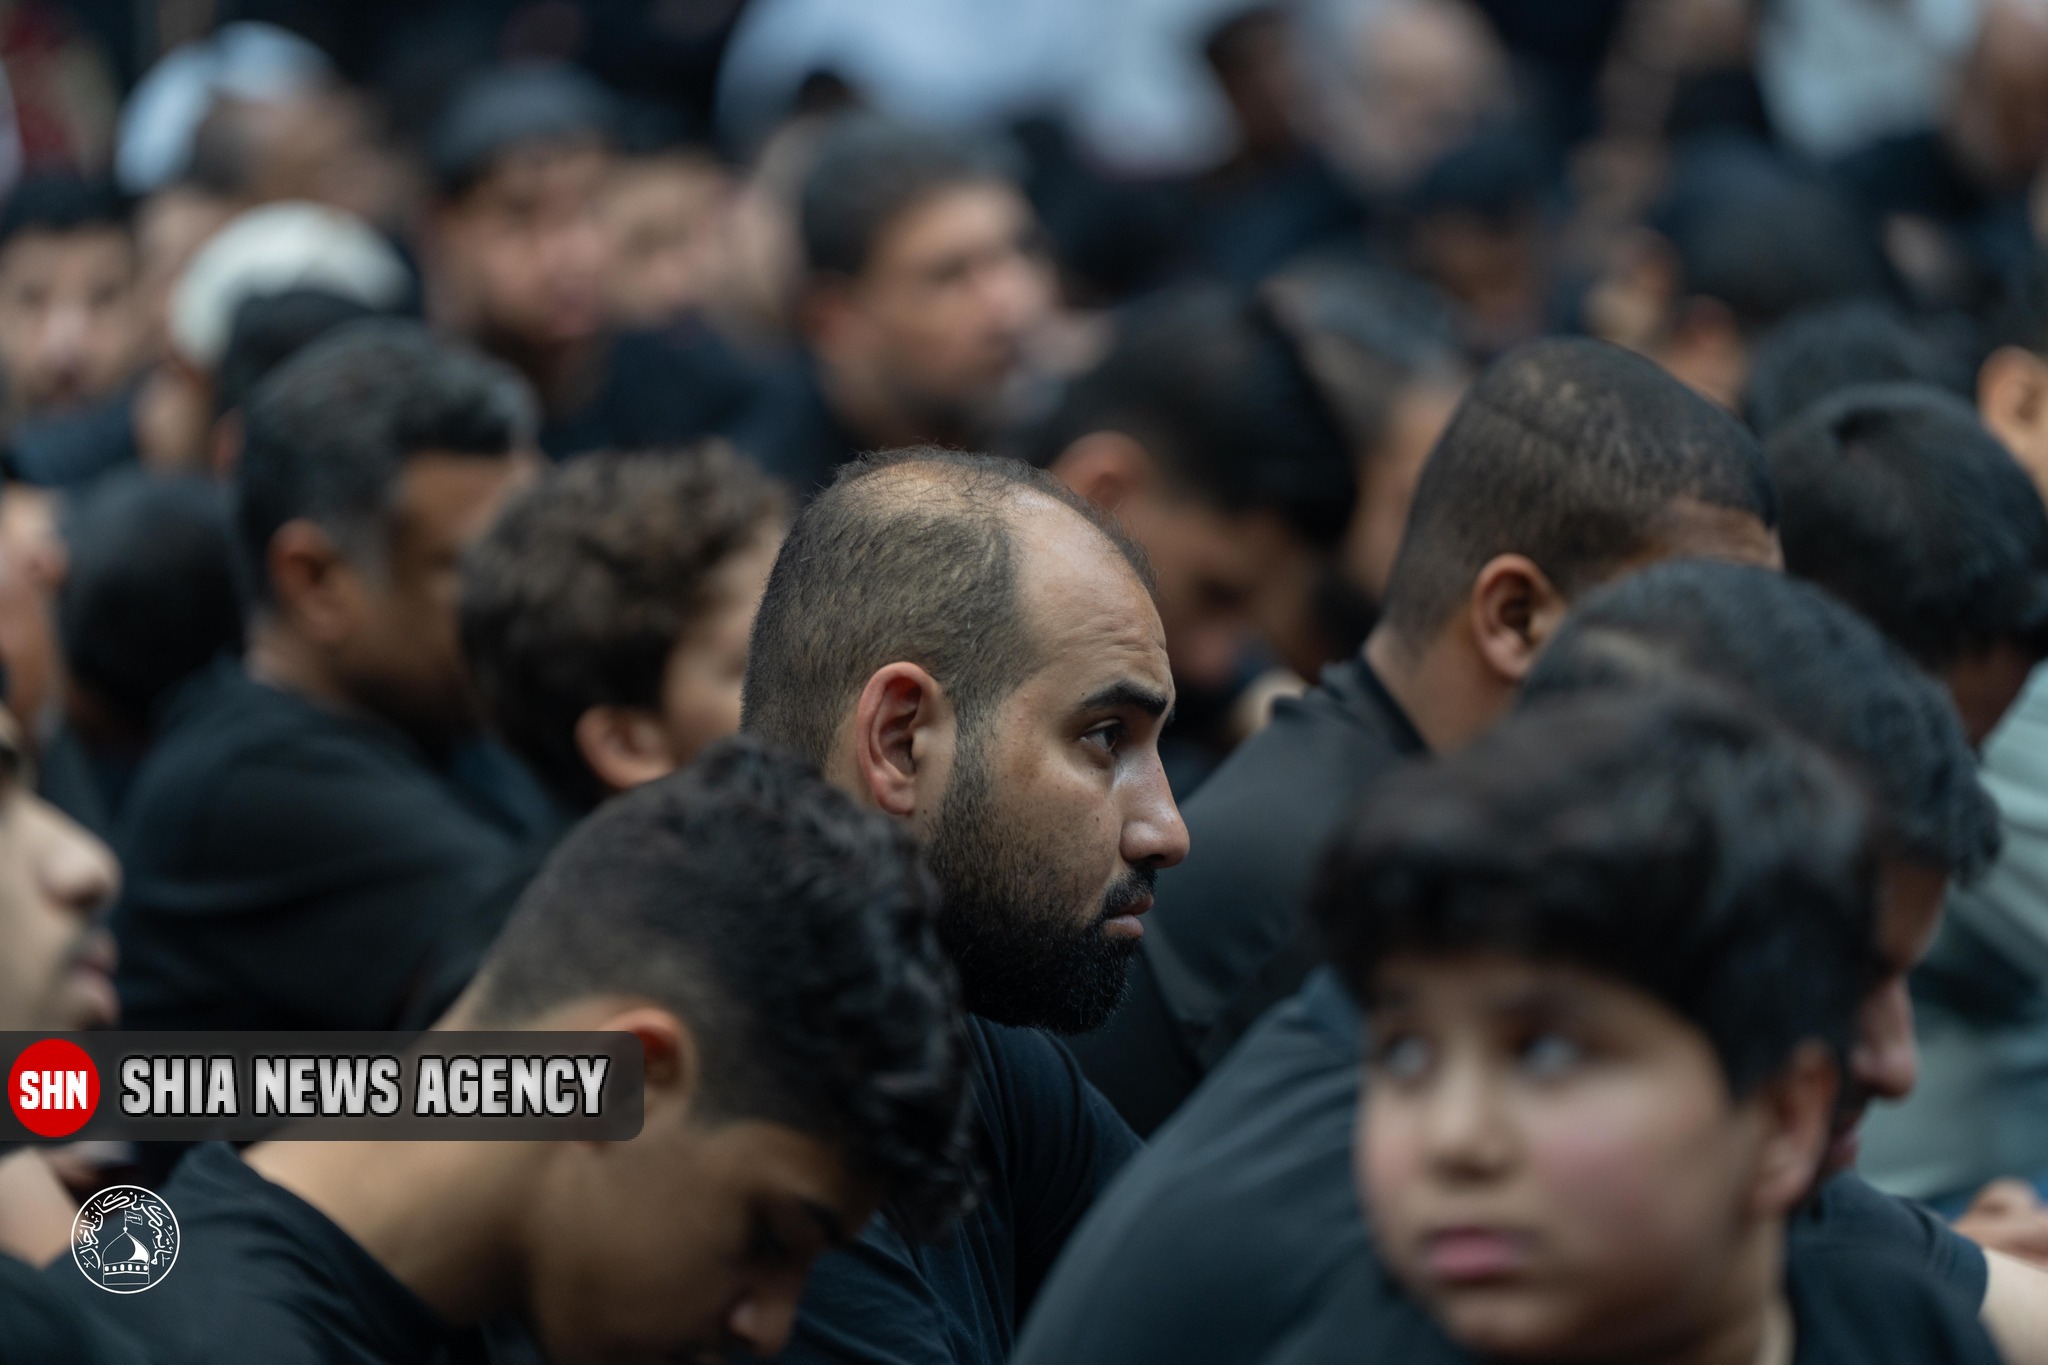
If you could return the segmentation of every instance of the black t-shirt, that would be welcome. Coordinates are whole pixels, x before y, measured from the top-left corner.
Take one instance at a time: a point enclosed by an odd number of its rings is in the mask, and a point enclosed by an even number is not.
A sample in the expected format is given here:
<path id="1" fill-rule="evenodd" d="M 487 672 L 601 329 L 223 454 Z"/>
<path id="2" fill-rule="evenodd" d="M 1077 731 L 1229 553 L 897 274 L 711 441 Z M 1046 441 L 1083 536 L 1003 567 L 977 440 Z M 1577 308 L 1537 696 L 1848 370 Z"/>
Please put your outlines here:
<path id="1" fill-rule="evenodd" d="M 28 1264 L 0 1255 L 0 1365 L 147 1365 L 148 1358 L 139 1344 L 94 1311 L 94 1306 L 53 1285 Z M 57 1265 L 78 1273 L 67 1255 Z M 116 1297 L 94 1289 L 104 1298 Z"/>
<path id="2" fill-rule="evenodd" d="M 138 1341 L 163 1365 L 471 1365 L 496 1360 L 481 1329 L 451 1327 L 319 1210 L 255 1172 L 224 1143 L 195 1147 L 159 1192 L 179 1221 L 180 1243 L 177 1262 L 161 1282 L 144 1292 L 112 1296 L 90 1285 L 66 1257 L 44 1275 L 71 1298 L 84 1300 Z"/>
<path id="3" fill-rule="evenodd" d="M 1195 792 L 1183 809 L 1192 847 L 1186 861 L 1160 875 L 1128 1002 L 1102 1030 L 1074 1041 L 1074 1051 L 1088 1075 L 1140 1134 L 1156 1129 L 1262 1012 L 1297 988 L 1315 960 L 1306 919 L 1306 903 L 1323 850 L 1348 812 L 1374 782 L 1402 761 L 1427 752 L 1419 734 L 1361 655 L 1326 669 L 1320 685 L 1301 698 L 1277 703 L 1271 723 L 1247 741 Z"/>
<path id="4" fill-rule="evenodd" d="M 132 1028 L 379 1029 L 393 1026 L 413 993 L 416 974 L 449 925 L 505 881 L 520 847 L 396 730 L 366 717 L 341 714 L 250 679 L 230 660 L 186 683 L 167 713 L 164 733 L 134 780 L 116 839 L 126 884 L 114 917 L 124 1024 Z"/>
<path id="5" fill-rule="evenodd" d="M 701 324 L 687 321 L 659 331 L 621 333 L 609 341 L 598 386 L 582 404 L 572 410 L 547 414 L 538 439 L 543 450 L 555 460 L 598 449 L 624 450 L 687 443 L 725 427 L 751 399 L 755 378 L 733 353 Z"/>
<path id="6" fill-rule="evenodd" d="M 976 1101 L 986 1182 L 981 1203 L 954 1232 L 935 1244 L 906 1239 L 886 1217 L 875 1218 L 853 1246 L 819 1259 L 807 1287 L 784 1362 L 834 1362 L 838 1365 L 998 1365 L 1009 1358 L 1017 1329 L 1047 1273 L 1097 1194 L 1138 1149 L 1137 1139 L 1086 1081 L 1061 1045 L 1043 1033 L 968 1020 L 975 1054 Z"/>
<path id="7" fill-rule="evenodd" d="M 1833 1239 L 1795 1241 L 1789 1249 L 1785 1286 L 1794 1322 L 1793 1365 L 1998 1365 L 1997 1351 L 1967 1304 L 1921 1266 L 1881 1249 Z M 1479 1358 L 1459 1347 L 1374 1264 L 1356 1267 L 1337 1288 L 1323 1310 L 1297 1325 L 1259 1365 L 1353 1365 L 1366 1360 L 1400 1361 L 1403 1365 L 1476 1365 Z"/>
<path id="8" fill-rule="evenodd" d="M 1319 968 L 1300 992 L 1264 1017 L 1098 1203 L 1042 1291 L 1018 1348 L 1014 1365 L 1236 1365 L 1261 1359 L 1311 1323 L 1332 1315 L 1350 1324 L 1351 1337 L 1331 1334 L 1330 1342 L 1373 1340 L 1374 1285 L 1381 1272 L 1352 1186 L 1351 1139 L 1360 1090 L 1359 1018 L 1333 972 Z M 1975 1308 L 1983 1300 L 1988 1272 L 1983 1253 L 1923 1208 L 1880 1194 L 1851 1173 L 1830 1179 L 1812 1210 L 1793 1222 L 1793 1247 L 1812 1242 L 1848 1242 L 1892 1252 Z M 1398 1351 L 1373 1358 L 1408 1361 Z"/>
<path id="9" fill-rule="evenodd" d="M 802 353 L 763 383 L 749 405 L 736 419 L 728 432 L 735 444 L 771 474 L 789 483 L 800 500 L 806 500 L 828 483 L 839 466 L 857 457 L 866 447 L 844 427 L 827 402 L 817 376 L 815 359 Z"/>

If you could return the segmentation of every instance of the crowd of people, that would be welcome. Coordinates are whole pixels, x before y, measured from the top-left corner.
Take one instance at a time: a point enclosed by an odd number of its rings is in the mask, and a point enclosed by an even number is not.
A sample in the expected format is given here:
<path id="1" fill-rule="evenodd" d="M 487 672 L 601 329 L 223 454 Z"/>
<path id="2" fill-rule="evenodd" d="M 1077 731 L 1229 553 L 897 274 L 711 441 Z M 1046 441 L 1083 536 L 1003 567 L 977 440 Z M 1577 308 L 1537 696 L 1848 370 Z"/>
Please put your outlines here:
<path id="1" fill-rule="evenodd" d="M 638 1037 L 646 1118 L 631 1141 L 0 1144 L 0 1363 L 516 1365 L 770 1357 L 811 1365 L 1301 1365 L 1529 1360 L 1691 1365 L 2048 1364 L 2048 99 L 2048 10 L 2029 0 L 1186 0 L 1120 9 L 1073 0 L 794 0 L 605 5 L 235 6 L 145 61 L 131 43 L 100 54 L 125 107 L 47 78 L 111 31 L 99 7 L 0 6 L 14 124 L 0 131 L 0 1029 L 595 1031 Z M 177 1262 L 148 1293 L 106 1294 L 68 1254 L 79 1201 L 114 1183 L 153 1189 L 180 1220 Z"/>

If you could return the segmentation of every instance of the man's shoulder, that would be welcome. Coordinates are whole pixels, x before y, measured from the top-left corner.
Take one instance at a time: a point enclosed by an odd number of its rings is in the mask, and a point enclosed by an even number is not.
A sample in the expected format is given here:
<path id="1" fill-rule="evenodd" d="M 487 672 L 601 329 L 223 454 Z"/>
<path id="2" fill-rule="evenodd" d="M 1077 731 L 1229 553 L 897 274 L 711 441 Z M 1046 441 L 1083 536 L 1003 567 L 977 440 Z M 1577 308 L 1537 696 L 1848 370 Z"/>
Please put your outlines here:
<path id="1" fill-rule="evenodd" d="M 1906 1365 L 1995 1365 L 1998 1355 L 1976 1314 L 1976 1307 L 1924 1263 L 1899 1248 L 1855 1237 L 1807 1236 L 1789 1244 L 1787 1277 L 1795 1327 L 1795 1365 Z"/>
<path id="2" fill-rule="evenodd" d="M 431 1340 L 442 1331 L 429 1310 L 324 1215 L 258 1174 L 223 1144 L 207 1144 L 190 1153 L 159 1192 L 179 1222 L 179 1258 L 160 1283 L 141 1293 L 108 1296 L 102 1310 L 165 1365 L 309 1365 L 342 1362 L 382 1365 L 426 1358 L 405 1349 L 409 1341 Z M 60 1280 L 70 1267 L 66 1258 L 45 1273 Z"/>
<path id="3" fill-rule="evenodd" d="M 1926 1206 L 1881 1192 L 1852 1171 L 1832 1176 L 1791 1224 L 1791 1243 L 1796 1250 L 1807 1239 L 1829 1246 L 1863 1245 L 1877 1254 L 1921 1267 L 1972 1307 L 1982 1303 L 1988 1283 L 1988 1268 L 1982 1249 L 1958 1234 Z"/>
<path id="4" fill-rule="evenodd" d="M 144 1365 L 149 1359 L 139 1342 L 103 1317 L 82 1293 L 75 1293 L 54 1276 L 41 1274 L 25 1263 L 0 1254 L 0 1365 Z M 69 1269 L 68 1256 L 58 1264 Z M 80 1278 L 79 1289 L 87 1289 Z"/>
<path id="5" fill-rule="evenodd" d="M 1141 1365 L 1145 1362 L 1230 1362 L 1257 1357 L 1296 1319 L 1323 1302 L 1329 1284 L 1351 1266 L 1371 1263 L 1370 1247 L 1350 1184 L 1350 1141 L 1357 1096 L 1356 1056 L 1295 998 L 1267 1015 L 1110 1187 L 1084 1221 L 1037 1302 L 1017 1365 Z"/>

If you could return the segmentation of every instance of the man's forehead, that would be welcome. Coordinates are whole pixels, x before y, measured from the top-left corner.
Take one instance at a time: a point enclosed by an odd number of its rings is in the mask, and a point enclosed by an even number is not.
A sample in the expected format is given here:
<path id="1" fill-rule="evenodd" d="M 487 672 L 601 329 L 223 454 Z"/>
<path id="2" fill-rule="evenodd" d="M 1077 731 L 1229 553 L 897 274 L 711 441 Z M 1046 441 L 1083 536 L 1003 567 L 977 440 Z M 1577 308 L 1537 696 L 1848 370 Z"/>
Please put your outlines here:
<path id="1" fill-rule="evenodd" d="M 1077 512 L 1039 493 L 1020 489 L 1011 523 L 1015 546 L 1019 605 L 1029 630 L 1049 658 L 1068 668 L 1080 667 L 1125 674 L 1135 672 L 1170 694 L 1171 682 L 1163 626 L 1149 592 L 1118 548 Z"/>

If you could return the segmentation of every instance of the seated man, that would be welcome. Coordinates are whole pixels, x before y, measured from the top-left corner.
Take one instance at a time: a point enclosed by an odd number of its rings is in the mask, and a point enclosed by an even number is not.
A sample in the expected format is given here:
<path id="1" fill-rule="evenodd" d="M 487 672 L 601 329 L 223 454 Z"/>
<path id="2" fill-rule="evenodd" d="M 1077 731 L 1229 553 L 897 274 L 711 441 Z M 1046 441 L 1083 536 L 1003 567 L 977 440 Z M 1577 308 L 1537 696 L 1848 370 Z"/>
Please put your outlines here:
<path id="1" fill-rule="evenodd" d="M 1816 750 L 1723 700 L 1649 692 L 1601 694 L 1529 709 L 1463 753 L 1392 776 L 1332 851 L 1316 913 L 1338 971 L 1363 1005 L 1369 1048 L 1356 1151 L 1358 1186 L 1395 1292 L 1371 1288 L 1373 1330 L 1342 1332 L 1351 1359 L 1472 1360 L 1995 1362 L 1998 1355 L 1967 1307 L 1924 1271 L 1858 1239 L 1787 1241 L 1788 1225 L 1814 1185 L 1830 1144 L 1838 1087 L 1864 985 L 1878 886 L 1869 811 L 1852 777 Z M 1326 1360 L 1339 1344 L 1325 1328 L 1281 1347 L 1269 1361 Z"/>
<path id="2" fill-rule="evenodd" d="M 1360 1059 L 1358 1018 L 1334 975 L 1318 970 L 1298 993 L 1261 1020 L 1101 1202 L 1048 1283 L 1016 1356 L 1020 1364 L 1198 1365 L 1260 1359 L 1302 1321 L 1349 1310 L 1337 1287 L 1376 1274 L 1365 1223 L 1347 1192 Z M 1857 615 L 1816 588 L 1756 567 L 1699 562 L 1656 565 L 1587 597 L 1557 633 L 1524 685 L 1535 696 L 1635 680 L 1667 681 L 1691 674 L 1746 691 L 1791 728 L 1862 770 L 1881 802 L 1886 839 L 1887 897 L 1875 943 L 1882 969 L 1860 1013 L 1831 1167 L 1854 1162 L 1856 1126 L 1870 1099 L 1902 1097 L 1917 1079 L 1906 974 L 1935 933 L 1945 878 L 1979 872 L 1996 848 L 1995 813 L 1978 784 L 1962 731 L 1942 691 Z M 2048 1313 L 2048 1293 L 2018 1261 L 1984 1253 L 1917 1208 L 1888 1199 L 1846 1173 L 1827 1183 L 1812 1221 L 1815 1229 L 1865 1237 L 1922 1260 L 1981 1310 L 2007 1350 L 2044 1339 L 2033 1324 Z M 1202 1238 L 1199 1231 L 1229 1226 L 1230 1239 Z"/>
<path id="3" fill-rule="evenodd" d="M 162 1191 L 183 1232 L 177 1271 L 148 1294 L 104 1295 L 64 1260 L 47 1272 L 146 1339 L 164 1364 L 308 1365 L 340 1359 L 395 1365 L 481 1358 L 485 1335 L 527 1334 L 548 1360 L 707 1359 L 732 1347 L 770 1355 L 783 1344 L 812 1260 L 855 1234 L 885 1199 L 914 1229 L 943 1226 L 970 1187 L 967 1064 L 953 985 L 931 926 L 933 889 L 908 839 L 822 782 L 808 766 L 749 742 L 727 741 L 695 768 L 609 804 L 564 840 L 449 1024 L 450 1028 L 630 1031 L 646 1053 L 644 1126 L 631 1142 L 289 1142 L 196 1148 Z"/>
<path id="4" fill-rule="evenodd" d="M 749 632 L 787 523 L 782 491 L 747 462 L 715 443 L 685 451 L 594 454 L 552 471 L 512 501 L 464 564 L 461 613 L 463 643 L 489 725 L 533 770 L 566 812 L 579 817 L 610 795 L 684 767 L 710 741 L 738 730 Z"/>
<path id="5" fill-rule="evenodd" d="M 115 892 L 118 872 L 106 848 L 37 797 L 16 719 L 0 707 L 0 1031 L 40 1031 L 105 1026 L 113 1022 L 115 1002 L 108 975 L 112 945 L 96 918 Z M 0 1253 L 0 1360 L 52 1365 L 141 1365 L 148 1358 L 139 1346 L 105 1324 L 90 1306 L 72 1302 L 13 1255 Z M 10 1171 L 5 1178 L 10 1199 L 0 1218 L 0 1245 L 32 1240 L 16 1224 L 24 1214 L 19 1171 Z M 54 1215 L 68 1224 L 70 1213 L 58 1202 Z M 36 1158 L 20 1153 L 4 1167 Z M 33 1172 L 49 1188 L 47 1172 Z"/>
<path id="6" fill-rule="evenodd" d="M 1029 441 L 1028 456 L 1116 518 L 1145 549 L 1156 576 L 1160 611 L 1181 706 L 1169 753 L 1169 771 L 1181 791 L 1196 786 L 1242 736 L 1231 707 L 1264 658 L 1280 657 L 1321 567 L 1332 561 L 1350 522 L 1355 493 L 1351 455 L 1341 428 L 1288 337 L 1267 309 L 1251 297 L 1218 285 L 1172 290 L 1133 308 L 1119 320 L 1116 340 L 1099 365 L 1071 382 L 1060 405 Z M 1283 612 L 1277 583 L 1298 585 L 1294 612 Z"/>
<path id="7" fill-rule="evenodd" d="M 930 443 L 969 447 L 987 440 L 1023 367 L 1023 340 L 1050 308 L 1050 272 L 1035 250 L 1032 210 L 1010 176 L 989 154 L 948 138 L 859 114 L 845 116 L 822 132 L 800 195 L 800 226 L 806 272 L 798 314 L 804 350 L 796 363 L 766 385 L 731 431 L 739 446 L 806 498 L 831 479 L 833 471 L 862 451 Z"/>
<path id="8" fill-rule="evenodd" d="M 820 1263 L 784 1359 L 809 1362 L 1001 1362 L 1066 1237 L 1138 1144 L 1046 1029 L 1070 1033 L 1097 1027 L 1118 1004 L 1157 872 L 1184 857 L 1187 837 L 1168 789 L 1157 746 L 1175 692 L 1140 553 L 1105 516 L 1049 476 L 1019 462 L 929 449 L 906 451 L 851 467 L 797 517 L 775 567 L 755 627 L 743 699 L 744 727 L 809 757 L 862 804 L 888 812 L 922 841 L 941 890 L 937 930 L 963 986 L 986 1179 L 981 1202 L 956 1234 L 933 1246 L 914 1245 L 893 1218 L 874 1219 L 853 1247 Z"/>
<path id="9" fill-rule="evenodd" d="M 417 971 L 448 920 L 489 890 L 518 858 L 517 840 L 453 784 L 445 768 L 458 741 L 476 730 L 473 705 L 455 634 L 457 560 L 531 468 L 529 406 L 514 377 L 499 367 L 435 343 L 416 325 L 370 321 L 327 336 L 269 376 L 249 406 L 246 443 L 237 472 L 236 543 L 256 595 L 243 659 L 220 661 L 171 697 L 157 742 L 131 787 L 116 841 L 129 881 L 116 917 L 126 1022 L 135 1027 L 389 1027 L 399 1016 Z"/>
<path id="10" fill-rule="evenodd" d="M 2048 513 L 2020 465 L 1985 427 L 1964 399 L 1922 385 L 1894 384 L 1845 389 L 1773 435 L 1766 450 L 1780 495 L 1785 564 L 1789 572 L 1816 581 L 1853 605 L 1948 687 L 1973 743 L 1981 745 L 2017 697 L 2033 667 L 2048 655 Z"/>
<path id="11" fill-rule="evenodd" d="M 1102 1032 L 1076 1041 L 1081 1064 L 1135 1126 L 1146 1132 L 1162 1122 L 1259 1013 L 1299 985 L 1313 958 L 1302 917 L 1314 865 L 1328 832 L 1377 775 L 1404 757 L 1466 743 L 1499 717 L 1573 596 L 1649 559 L 1695 554 L 1775 564 L 1774 499 L 1757 444 L 1736 421 L 1638 357 L 1592 341 L 1551 339 L 1512 352 L 1478 379 L 1424 467 L 1380 621 L 1358 655 L 1329 669 L 1303 699 L 1278 704 L 1271 724 L 1239 748 L 1187 804 L 1194 852 L 1187 866 L 1163 876 L 1128 1003 Z"/>
<path id="12" fill-rule="evenodd" d="M 552 456 L 691 441 L 729 421 L 750 394 L 753 383 L 735 357 L 703 329 L 672 329 L 660 333 L 619 331 L 607 317 L 606 292 L 614 244 L 603 213 L 614 160 L 619 113 L 606 89 L 568 67 L 525 66 L 485 72 L 454 92 L 427 143 L 434 193 L 421 238 L 428 314 L 437 325 L 518 369 L 542 399 L 541 448 Z"/>

